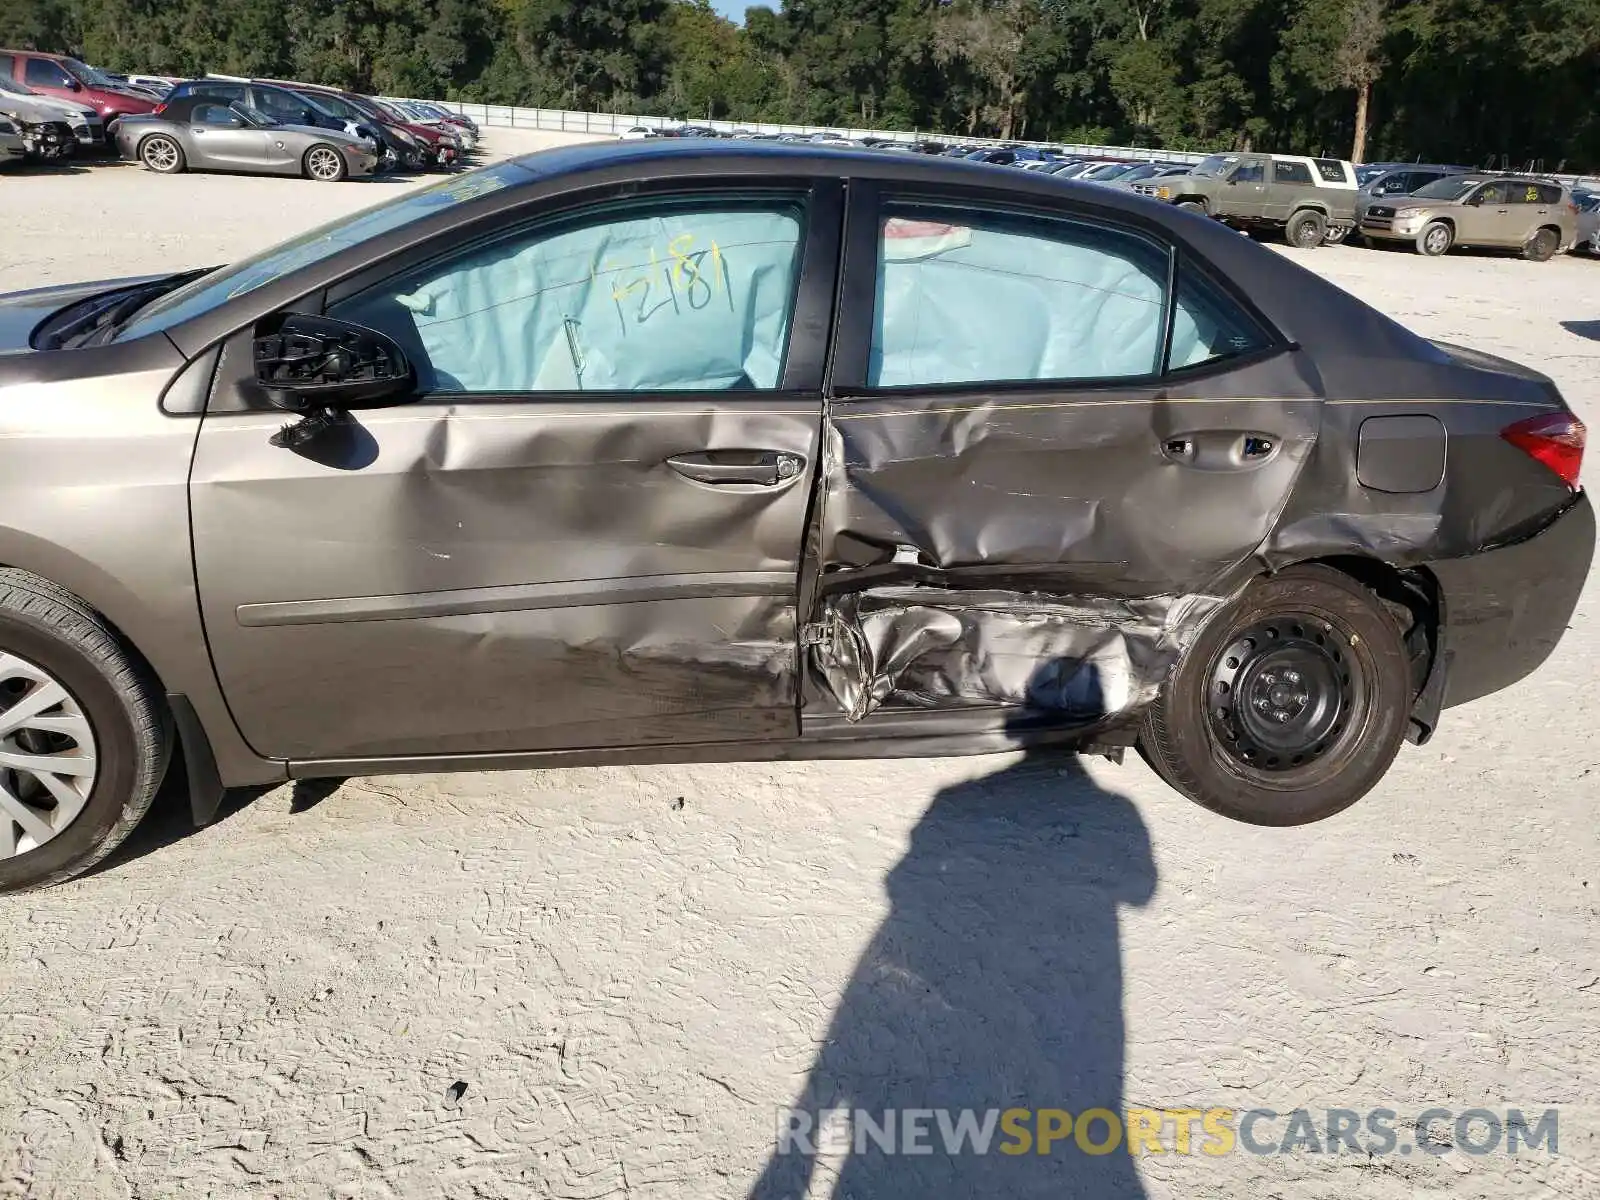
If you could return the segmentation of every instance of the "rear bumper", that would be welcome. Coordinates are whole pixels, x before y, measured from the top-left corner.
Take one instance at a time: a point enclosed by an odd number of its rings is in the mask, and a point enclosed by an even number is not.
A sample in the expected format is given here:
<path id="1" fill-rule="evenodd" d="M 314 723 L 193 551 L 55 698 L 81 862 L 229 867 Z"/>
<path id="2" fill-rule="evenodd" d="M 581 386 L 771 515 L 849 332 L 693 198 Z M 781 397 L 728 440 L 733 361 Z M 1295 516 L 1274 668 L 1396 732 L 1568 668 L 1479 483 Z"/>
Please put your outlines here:
<path id="1" fill-rule="evenodd" d="M 1466 558 L 1428 563 L 1441 588 L 1444 614 L 1444 650 L 1450 657 L 1443 704 L 1449 708 L 1497 692 L 1527 677 L 1549 658 L 1567 629 L 1588 576 L 1596 541 L 1595 513 L 1586 492 L 1542 531 L 1523 541 Z"/>

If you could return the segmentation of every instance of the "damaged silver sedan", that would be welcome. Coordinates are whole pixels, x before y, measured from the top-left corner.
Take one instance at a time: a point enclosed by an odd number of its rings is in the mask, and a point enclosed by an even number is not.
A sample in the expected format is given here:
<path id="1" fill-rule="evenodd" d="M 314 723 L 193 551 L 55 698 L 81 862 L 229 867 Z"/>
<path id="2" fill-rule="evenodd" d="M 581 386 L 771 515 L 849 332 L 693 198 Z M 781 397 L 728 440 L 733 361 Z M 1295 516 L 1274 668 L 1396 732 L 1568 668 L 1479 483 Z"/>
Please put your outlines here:
<path id="1" fill-rule="evenodd" d="M 34 886 L 77 874 L 108 853 L 145 813 L 173 754 L 183 754 L 195 820 L 210 820 L 226 788 L 298 778 L 599 763 L 961 754 L 1051 743 L 1116 757 L 1136 747 L 1178 792 L 1246 822 L 1292 826 L 1338 813 L 1376 785 L 1406 740 L 1426 741 L 1444 709 L 1507 687 L 1550 656 L 1574 609 L 1593 554 L 1594 516 L 1578 481 L 1585 432 L 1548 378 L 1501 359 L 1424 340 L 1287 260 L 1208 221 L 1132 195 L 948 160 L 838 150 L 666 140 L 553 150 L 441 182 L 215 271 L 51 288 L 0 299 L 0 887 Z"/>

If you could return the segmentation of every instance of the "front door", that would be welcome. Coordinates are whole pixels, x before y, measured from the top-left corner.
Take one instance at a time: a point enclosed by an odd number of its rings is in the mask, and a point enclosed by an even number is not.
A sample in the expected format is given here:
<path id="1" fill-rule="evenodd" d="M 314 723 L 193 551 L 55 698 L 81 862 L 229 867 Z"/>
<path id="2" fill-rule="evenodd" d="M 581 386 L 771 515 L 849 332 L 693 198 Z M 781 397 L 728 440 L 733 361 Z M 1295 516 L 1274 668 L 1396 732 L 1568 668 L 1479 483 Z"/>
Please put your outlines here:
<path id="1" fill-rule="evenodd" d="M 420 393 L 414 404 L 359 414 L 335 438 L 297 452 L 267 444 L 286 418 L 262 409 L 249 382 L 250 330 L 226 346 L 192 470 L 194 543 L 207 636 L 236 721 L 257 752 L 289 759 L 383 758 L 793 737 L 797 730 L 797 573 L 819 448 L 822 373 L 838 252 L 839 186 L 831 180 L 818 189 L 776 187 L 653 197 L 529 219 L 441 253 L 420 246 L 403 270 L 384 266 L 332 293 L 327 314 L 390 333 L 418 366 Z"/>
<path id="2" fill-rule="evenodd" d="M 1512 223 L 1512 209 L 1509 202 L 1509 185 L 1501 180 L 1484 184 L 1454 215 L 1457 226 L 1455 242 L 1463 244 L 1497 245 L 1506 243 L 1508 229 Z"/>
<path id="3" fill-rule="evenodd" d="M 203 161 L 196 165 L 225 167 L 230 166 L 259 167 L 266 161 L 268 136 L 266 131 L 249 125 L 222 101 L 202 101 L 194 104 L 190 117 L 189 132 L 193 146 Z"/>
<path id="4" fill-rule="evenodd" d="M 1263 160 L 1249 160 L 1239 164 L 1229 177 L 1226 185 L 1227 191 L 1222 200 L 1227 215 L 1253 219 L 1262 217 L 1267 203 L 1267 188 L 1266 171 L 1268 164 Z"/>

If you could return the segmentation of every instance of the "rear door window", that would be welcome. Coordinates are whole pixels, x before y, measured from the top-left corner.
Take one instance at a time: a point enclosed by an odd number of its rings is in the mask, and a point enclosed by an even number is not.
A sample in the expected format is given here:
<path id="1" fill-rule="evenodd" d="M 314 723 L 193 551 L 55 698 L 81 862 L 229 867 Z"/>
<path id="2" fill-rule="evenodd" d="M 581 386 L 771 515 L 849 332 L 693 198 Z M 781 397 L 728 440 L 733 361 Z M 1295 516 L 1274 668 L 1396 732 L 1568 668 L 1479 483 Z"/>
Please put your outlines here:
<path id="1" fill-rule="evenodd" d="M 868 387 L 886 388 L 1010 381 L 1101 381 L 1149 376 L 1160 371 L 1165 324 L 1170 249 L 1141 235 L 1071 220 L 928 205 L 887 205 L 879 225 L 876 304 L 867 379 Z"/>
<path id="2" fill-rule="evenodd" d="M 1538 187 L 1538 197 L 1537 202 L 1542 205 L 1555 205 L 1562 203 L 1562 190 L 1559 186 L 1541 183 Z"/>
<path id="3" fill-rule="evenodd" d="M 1167 370 L 1174 371 L 1251 353 L 1272 344 L 1272 337 L 1233 300 L 1189 263 L 1184 261 L 1180 266 Z"/>

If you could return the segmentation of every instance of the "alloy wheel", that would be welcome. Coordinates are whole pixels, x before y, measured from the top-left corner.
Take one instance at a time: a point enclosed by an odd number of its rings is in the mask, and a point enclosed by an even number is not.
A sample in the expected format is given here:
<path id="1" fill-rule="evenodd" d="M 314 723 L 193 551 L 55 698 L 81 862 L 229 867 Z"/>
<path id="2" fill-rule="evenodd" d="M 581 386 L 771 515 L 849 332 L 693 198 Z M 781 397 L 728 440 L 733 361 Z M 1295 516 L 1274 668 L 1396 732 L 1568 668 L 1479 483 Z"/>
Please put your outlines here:
<path id="1" fill-rule="evenodd" d="M 1234 635 L 1211 665 L 1207 708 L 1213 742 L 1227 758 L 1248 769 L 1270 773 L 1292 771 L 1314 764 L 1338 744 L 1365 702 L 1360 672 L 1353 669 L 1353 646 L 1346 635 L 1322 619 L 1305 614 L 1290 614 L 1257 620 Z"/>
<path id="2" fill-rule="evenodd" d="M 143 157 L 146 164 L 154 170 L 161 172 L 171 171 L 176 165 L 178 152 L 176 146 L 165 138 L 155 138 L 145 144 L 143 151 Z"/>
<path id="3" fill-rule="evenodd" d="M 336 180 L 341 172 L 342 164 L 336 151 L 325 147 L 315 147 L 308 156 L 307 165 L 308 172 L 316 179 L 325 181 Z"/>
<path id="4" fill-rule="evenodd" d="M 1448 230 L 1441 226 L 1437 226 L 1428 231 L 1425 237 L 1425 246 L 1429 253 L 1433 255 L 1441 254 L 1448 248 L 1449 236 Z"/>
<path id="5" fill-rule="evenodd" d="M 79 701 L 47 671 L 20 657 L 0 652 L 0 860 L 36 849 L 64 831 L 80 813 L 92 793 L 98 772 L 95 735 Z"/>

